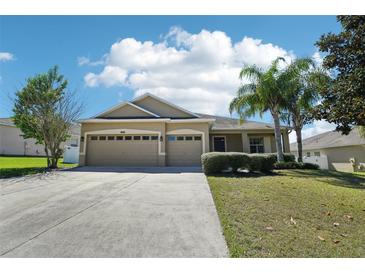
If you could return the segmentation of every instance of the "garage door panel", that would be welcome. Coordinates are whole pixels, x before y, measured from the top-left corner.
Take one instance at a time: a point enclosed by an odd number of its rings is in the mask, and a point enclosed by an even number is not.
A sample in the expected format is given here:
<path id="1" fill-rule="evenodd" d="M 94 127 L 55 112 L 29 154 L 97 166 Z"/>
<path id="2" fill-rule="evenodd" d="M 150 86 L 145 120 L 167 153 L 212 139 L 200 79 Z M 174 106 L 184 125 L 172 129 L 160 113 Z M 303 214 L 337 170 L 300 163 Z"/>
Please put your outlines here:
<path id="1" fill-rule="evenodd" d="M 91 140 L 91 136 L 87 146 L 87 165 L 100 166 L 158 166 L 158 144 L 157 140 L 147 140 L 149 141 L 140 140 Z"/>
<path id="2" fill-rule="evenodd" d="M 196 136 L 185 135 L 183 136 L 174 136 L 177 138 L 168 138 L 167 143 L 167 164 L 171 166 L 196 166 L 201 164 L 202 144 L 201 138 L 193 138 Z M 181 137 L 179 141 L 177 137 Z M 186 137 L 190 137 L 188 141 Z"/>

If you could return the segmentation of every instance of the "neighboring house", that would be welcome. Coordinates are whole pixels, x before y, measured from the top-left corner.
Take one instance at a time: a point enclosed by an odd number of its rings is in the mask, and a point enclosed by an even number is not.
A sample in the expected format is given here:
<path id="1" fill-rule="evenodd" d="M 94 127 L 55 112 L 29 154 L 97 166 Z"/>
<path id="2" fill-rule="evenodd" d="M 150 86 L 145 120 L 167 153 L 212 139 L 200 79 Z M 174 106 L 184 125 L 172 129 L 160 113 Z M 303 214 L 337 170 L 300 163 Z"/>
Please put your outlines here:
<path id="1" fill-rule="evenodd" d="M 89 119 L 81 120 L 80 165 L 88 165 L 153 166 L 187 166 L 200 165 L 200 154 L 211 151 L 231 151 L 253 153 L 267 153 L 276 151 L 273 125 L 265 123 L 246 121 L 242 124 L 236 119 L 194 113 L 177 106 L 158 97 L 147 93 L 129 102 L 124 102 Z M 287 128 L 282 127 L 282 134 L 285 153 L 290 151 Z"/>
<path id="2" fill-rule="evenodd" d="M 0 155 L 7 155 L 30 156 L 45 156 L 44 146 L 36 143 L 36 139 L 25 139 L 21 136 L 22 134 L 21 130 L 15 126 L 11 118 L 0 118 Z M 65 145 L 78 146 L 80 133 L 80 125 L 75 125 L 71 130 L 71 138 L 66 141 Z"/>
<path id="3" fill-rule="evenodd" d="M 327 158 L 328 164 L 328 168 L 332 170 L 345 171 L 352 171 L 361 169 L 364 164 L 365 166 L 365 139 L 360 136 L 357 128 L 355 128 L 347 135 L 343 135 L 339 132 L 335 131 L 331 131 L 320 134 L 303 140 L 303 154 L 304 158 L 315 157 L 319 157 L 323 156 Z M 297 144 L 293 142 L 290 146 L 293 153 L 297 155 Z M 350 161 L 351 158 L 355 161 L 354 166 Z"/>

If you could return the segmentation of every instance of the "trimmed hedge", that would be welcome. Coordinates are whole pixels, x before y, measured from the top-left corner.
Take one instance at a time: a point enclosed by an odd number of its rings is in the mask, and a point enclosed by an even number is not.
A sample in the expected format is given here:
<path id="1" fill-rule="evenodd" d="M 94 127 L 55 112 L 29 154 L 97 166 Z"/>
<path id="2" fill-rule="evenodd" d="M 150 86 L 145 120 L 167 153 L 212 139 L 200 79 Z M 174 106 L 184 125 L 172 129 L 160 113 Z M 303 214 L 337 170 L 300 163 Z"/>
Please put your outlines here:
<path id="1" fill-rule="evenodd" d="M 249 171 L 253 171 L 268 172 L 272 170 L 276 161 L 276 156 L 269 154 L 250 154 L 235 152 L 209 152 L 211 153 L 206 153 L 201 156 L 203 170 L 206 175 L 211 174 L 220 173 L 225 170 L 232 169 L 232 172 L 236 172 L 240 169 L 248 169 Z"/>
<path id="2" fill-rule="evenodd" d="M 295 155 L 289 153 L 285 153 L 283 154 L 284 158 L 284 162 L 295 162 Z M 275 162 L 277 162 L 277 153 L 269 153 L 266 155 L 273 155 L 271 156 L 275 157 Z"/>
<path id="3" fill-rule="evenodd" d="M 309 163 L 290 162 L 289 162 L 278 162 L 274 164 L 274 169 L 319 169 L 319 166 L 315 164 Z"/>

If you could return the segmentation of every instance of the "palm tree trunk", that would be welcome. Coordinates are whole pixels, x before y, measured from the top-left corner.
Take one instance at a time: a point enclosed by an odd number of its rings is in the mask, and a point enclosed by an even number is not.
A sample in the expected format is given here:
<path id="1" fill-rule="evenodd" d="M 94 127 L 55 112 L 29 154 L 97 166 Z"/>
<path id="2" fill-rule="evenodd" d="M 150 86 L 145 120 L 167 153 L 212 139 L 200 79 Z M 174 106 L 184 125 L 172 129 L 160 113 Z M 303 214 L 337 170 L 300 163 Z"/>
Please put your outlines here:
<path id="1" fill-rule="evenodd" d="M 277 154 L 277 158 L 278 162 L 283 162 L 284 160 L 282 146 L 282 142 L 280 126 L 280 121 L 278 113 L 272 112 L 273 119 L 274 121 L 275 133 L 275 137 Z"/>
<path id="2" fill-rule="evenodd" d="M 295 128 L 297 142 L 298 156 L 298 162 L 303 162 L 303 158 L 302 141 L 302 132 L 301 134 L 302 129 L 300 128 Z"/>

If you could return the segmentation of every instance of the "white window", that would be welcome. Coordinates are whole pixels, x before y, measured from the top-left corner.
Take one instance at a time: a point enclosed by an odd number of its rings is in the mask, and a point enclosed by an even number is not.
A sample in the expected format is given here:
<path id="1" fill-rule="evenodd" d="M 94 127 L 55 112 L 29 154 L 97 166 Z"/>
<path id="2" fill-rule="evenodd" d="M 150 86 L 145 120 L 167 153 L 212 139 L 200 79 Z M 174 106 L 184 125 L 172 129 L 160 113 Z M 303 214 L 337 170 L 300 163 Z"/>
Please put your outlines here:
<path id="1" fill-rule="evenodd" d="M 307 157 L 310 157 L 311 155 L 310 151 L 309 153 L 308 151 L 306 154 Z"/>
<path id="2" fill-rule="evenodd" d="M 319 152 L 314 152 L 314 156 L 318 156 L 319 157 L 320 156 L 320 152 L 318 151 Z"/>
<path id="3" fill-rule="evenodd" d="M 249 139 L 250 145 L 250 153 L 264 153 L 264 141 L 262 137 L 254 137 L 256 138 L 251 138 Z"/>

